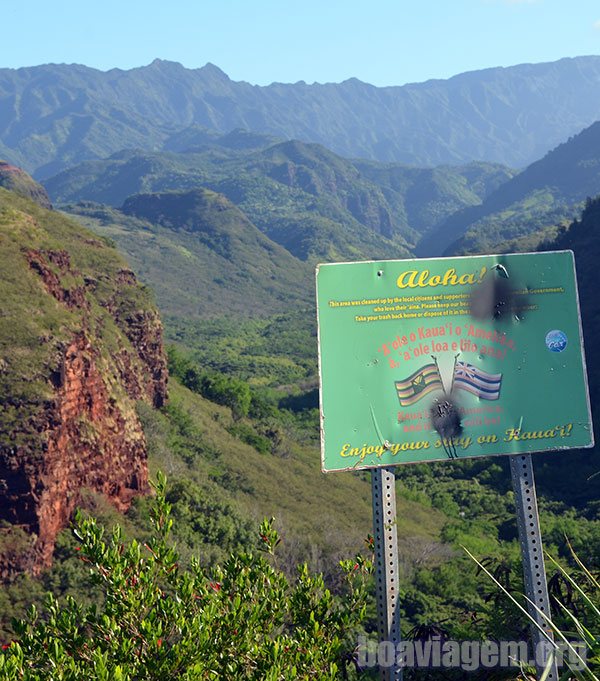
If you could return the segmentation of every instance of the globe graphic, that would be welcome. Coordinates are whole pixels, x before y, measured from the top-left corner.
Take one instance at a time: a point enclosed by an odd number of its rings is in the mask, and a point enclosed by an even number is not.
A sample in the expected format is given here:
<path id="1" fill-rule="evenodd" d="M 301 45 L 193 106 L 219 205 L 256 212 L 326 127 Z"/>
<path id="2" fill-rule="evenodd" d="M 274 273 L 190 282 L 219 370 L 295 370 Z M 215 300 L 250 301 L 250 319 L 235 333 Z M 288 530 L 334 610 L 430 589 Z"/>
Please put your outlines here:
<path id="1" fill-rule="evenodd" d="M 566 335 L 563 331 L 559 330 L 552 330 L 547 333 L 545 339 L 546 347 L 553 352 L 562 352 L 566 348 L 568 340 Z"/>

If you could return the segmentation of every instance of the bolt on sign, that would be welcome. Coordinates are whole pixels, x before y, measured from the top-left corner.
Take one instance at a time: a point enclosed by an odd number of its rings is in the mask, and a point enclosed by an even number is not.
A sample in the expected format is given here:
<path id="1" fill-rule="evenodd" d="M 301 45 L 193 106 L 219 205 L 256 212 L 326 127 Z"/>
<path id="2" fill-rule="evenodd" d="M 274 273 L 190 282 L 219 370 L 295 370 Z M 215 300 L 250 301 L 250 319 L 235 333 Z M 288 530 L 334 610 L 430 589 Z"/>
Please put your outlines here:
<path id="1" fill-rule="evenodd" d="M 323 264 L 316 269 L 321 402 L 322 464 L 323 471 L 349 470 L 457 458 L 593 447 L 593 436 L 573 252 L 555 252 L 409 260 Z"/>

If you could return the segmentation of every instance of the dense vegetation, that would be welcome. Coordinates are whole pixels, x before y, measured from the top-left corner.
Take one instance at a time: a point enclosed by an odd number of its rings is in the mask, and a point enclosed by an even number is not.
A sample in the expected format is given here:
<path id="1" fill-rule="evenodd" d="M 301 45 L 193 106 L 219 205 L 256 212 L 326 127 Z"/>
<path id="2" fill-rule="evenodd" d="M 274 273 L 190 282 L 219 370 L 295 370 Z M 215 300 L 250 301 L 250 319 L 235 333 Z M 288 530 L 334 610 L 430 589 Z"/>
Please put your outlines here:
<path id="1" fill-rule="evenodd" d="M 355 636 L 365 612 L 366 581 L 371 565 L 360 557 L 340 563 L 345 589 L 336 599 L 326 587 L 321 576 L 312 576 L 305 565 L 299 566 L 297 578 L 292 584 L 270 560 L 249 549 L 229 557 L 222 566 L 204 569 L 196 559 L 187 568 L 180 565 L 180 557 L 169 541 L 173 520 L 164 477 L 159 474 L 155 497 L 149 510 L 154 531 L 145 543 L 124 541 L 122 530 L 117 524 L 109 537 L 95 520 L 79 516 L 74 531 L 81 544 L 76 547 L 79 560 L 91 567 L 92 583 L 101 589 L 100 603 L 83 606 L 70 597 L 63 606 L 50 595 L 42 614 L 32 607 L 26 619 L 14 625 L 18 638 L 0 652 L 0 675 L 7 681 L 79 680 L 100 681 L 234 679 L 337 679 L 351 662 Z M 266 520 L 260 526 L 259 550 L 272 557 L 280 538 Z"/>
<path id="2" fill-rule="evenodd" d="M 255 529 L 261 518 L 273 512 L 282 541 L 277 550 L 278 567 L 293 581 L 296 564 L 307 561 L 311 570 L 325 570 L 325 584 L 339 595 L 342 584 L 335 568 L 336 562 L 364 549 L 370 523 L 369 480 L 363 473 L 323 477 L 317 470 L 316 422 L 308 417 L 311 408 L 290 411 L 281 392 L 279 400 L 231 373 L 228 377 L 200 367 L 181 351 L 170 350 L 172 375 L 184 377 L 192 391 L 171 383 L 171 404 L 159 412 L 143 406 L 141 412 L 150 446 L 152 469 L 164 468 L 170 477 L 165 499 L 172 505 L 173 537 L 183 567 L 196 555 L 206 571 L 227 563 L 228 555 L 255 546 Z M 403 635 L 420 635 L 436 627 L 457 638 L 512 637 L 522 635 L 526 627 L 519 613 L 480 573 L 460 547 L 470 548 L 516 594 L 523 591 L 510 479 L 505 460 L 480 460 L 406 467 L 398 471 L 398 528 L 402 586 L 401 593 Z M 569 536 L 582 558 L 593 568 L 597 567 L 600 526 L 592 507 L 583 508 L 581 493 L 590 498 L 597 497 L 596 485 L 580 477 L 578 494 L 564 500 L 555 484 L 577 457 L 557 455 L 536 456 L 536 471 L 542 471 L 540 509 L 546 549 L 566 563 L 571 555 L 565 538 Z M 23 612 L 33 598 L 42 612 L 43 594 L 47 588 L 57 596 L 71 594 L 80 605 L 101 601 L 103 589 L 87 584 L 87 565 L 78 560 L 77 541 L 67 529 L 58 544 L 55 565 L 39 582 L 23 576 L 2 592 L 5 640 L 17 636 L 8 626 L 9 615 Z M 151 500 L 139 499 L 125 518 L 119 520 L 127 536 L 147 543 Z M 86 507 L 109 528 L 118 517 L 99 497 L 87 497 Z M 374 632 L 374 606 L 371 600 L 365 625 L 367 632 Z M 553 464 L 561 463 L 559 474 Z"/>

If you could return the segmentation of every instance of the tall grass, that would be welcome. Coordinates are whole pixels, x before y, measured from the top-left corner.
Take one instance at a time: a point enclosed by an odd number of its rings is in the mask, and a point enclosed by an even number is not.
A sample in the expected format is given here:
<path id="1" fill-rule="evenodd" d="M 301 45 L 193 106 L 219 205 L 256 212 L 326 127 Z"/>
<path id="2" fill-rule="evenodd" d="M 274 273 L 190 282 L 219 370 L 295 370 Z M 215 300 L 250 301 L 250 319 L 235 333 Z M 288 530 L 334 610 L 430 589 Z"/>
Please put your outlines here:
<path id="1" fill-rule="evenodd" d="M 600 583 L 596 577 L 579 558 L 573 548 L 569 545 L 576 568 L 569 570 L 563 567 L 551 556 L 547 554 L 548 559 L 572 588 L 577 597 L 577 609 L 570 607 L 556 600 L 566 625 L 559 626 L 550 619 L 547 614 L 540 610 L 526 597 L 527 602 L 531 605 L 554 634 L 555 641 L 552 641 L 553 650 L 546 667 L 539 681 L 545 681 L 550 671 L 556 653 L 559 649 L 559 642 L 568 653 L 564 658 L 568 668 L 561 676 L 561 681 L 572 679 L 579 681 L 600 681 Z M 527 610 L 494 576 L 486 567 L 465 548 L 466 552 L 477 565 L 545 636 L 545 631 L 535 620 Z M 580 646 L 581 642 L 585 644 L 585 653 Z"/>

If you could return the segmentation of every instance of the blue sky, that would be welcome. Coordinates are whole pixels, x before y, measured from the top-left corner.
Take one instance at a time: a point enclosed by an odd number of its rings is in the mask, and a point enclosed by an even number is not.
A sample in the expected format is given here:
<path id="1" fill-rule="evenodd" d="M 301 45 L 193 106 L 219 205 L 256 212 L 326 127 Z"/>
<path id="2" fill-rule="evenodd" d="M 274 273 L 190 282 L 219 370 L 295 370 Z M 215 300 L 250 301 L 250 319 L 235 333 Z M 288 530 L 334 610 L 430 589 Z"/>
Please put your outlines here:
<path id="1" fill-rule="evenodd" d="M 45 63 L 80 63 L 104 70 L 117 67 L 125 69 L 148 64 L 156 57 L 180 62 L 191 69 L 212 61 L 234 79 L 263 85 L 273 82 L 338 82 L 353 76 L 376 85 L 398 85 L 435 78 L 446 78 L 465 71 L 531 62 L 553 61 L 565 57 L 600 54 L 600 3 L 596 0 L 386 0 L 363 1 L 345 0 L 167 0 L 96 0 L 31 0 L 21 3 L 5 1 L 1 9 L 2 43 L 0 66 L 14 68 Z"/>

